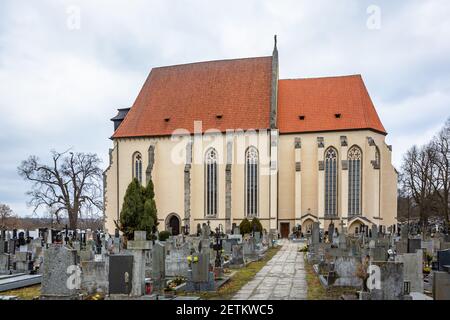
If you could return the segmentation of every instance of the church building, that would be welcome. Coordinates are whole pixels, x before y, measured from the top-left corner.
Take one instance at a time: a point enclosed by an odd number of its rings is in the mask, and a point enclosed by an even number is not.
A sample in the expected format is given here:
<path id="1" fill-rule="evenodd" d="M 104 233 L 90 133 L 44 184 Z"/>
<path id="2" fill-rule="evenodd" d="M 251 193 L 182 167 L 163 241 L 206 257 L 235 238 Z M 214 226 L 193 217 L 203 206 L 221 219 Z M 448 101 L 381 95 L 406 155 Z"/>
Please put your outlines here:
<path id="1" fill-rule="evenodd" d="M 114 220 L 118 220 L 127 186 L 136 177 L 144 186 L 151 178 L 154 184 L 160 231 L 168 230 L 175 234 L 182 232 L 196 233 L 197 225 L 209 222 L 213 230 L 220 224 L 226 232 L 244 219 L 257 217 L 268 232 L 276 232 L 286 238 L 294 227 L 301 226 L 303 232 L 309 230 L 313 222 L 319 222 L 321 228 L 327 229 L 330 223 L 345 225 L 350 233 L 358 233 L 362 226 L 390 226 L 396 223 L 397 173 L 391 162 L 391 147 L 384 142 L 387 134 L 360 75 L 338 76 L 318 78 L 279 79 L 279 63 L 276 41 L 272 56 L 202 62 L 153 68 L 131 108 L 121 109 L 114 118 L 113 146 L 110 150 L 110 163 L 104 174 L 106 229 L 114 234 Z"/>

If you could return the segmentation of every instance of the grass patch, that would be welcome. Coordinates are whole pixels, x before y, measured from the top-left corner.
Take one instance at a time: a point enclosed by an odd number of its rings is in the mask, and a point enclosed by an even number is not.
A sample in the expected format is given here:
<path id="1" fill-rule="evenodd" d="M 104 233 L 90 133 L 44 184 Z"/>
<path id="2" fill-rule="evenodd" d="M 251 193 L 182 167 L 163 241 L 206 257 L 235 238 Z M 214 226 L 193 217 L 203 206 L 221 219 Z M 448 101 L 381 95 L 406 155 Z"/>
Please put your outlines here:
<path id="1" fill-rule="evenodd" d="M 36 297 L 40 297 L 40 293 L 41 285 L 40 284 L 36 285 L 7 291 L 0 292 L 0 295 L 5 296 L 16 296 L 20 298 L 18 299 L 25 300 L 32 300 Z"/>
<path id="2" fill-rule="evenodd" d="M 247 283 L 254 278 L 254 277 L 279 250 L 282 247 L 280 246 L 276 248 L 272 248 L 268 249 L 263 259 L 259 261 L 252 262 L 245 267 L 237 270 L 233 277 L 226 283 L 216 292 L 205 292 L 193 293 L 187 292 L 177 293 L 177 295 L 193 295 L 200 296 L 201 299 L 208 300 L 226 300 L 230 299 Z"/>
<path id="3" fill-rule="evenodd" d="M 307 288 L 307 300 L 339 300 L 342 295 L 353 295 L 357 293 L 357 289 L 350 287 L 331 287 L 327 289 L 323 287 L 320 282 L 319 278 L 314 272 L 313 265 L 307 262 L 305 257 L 305 265 Z"/>

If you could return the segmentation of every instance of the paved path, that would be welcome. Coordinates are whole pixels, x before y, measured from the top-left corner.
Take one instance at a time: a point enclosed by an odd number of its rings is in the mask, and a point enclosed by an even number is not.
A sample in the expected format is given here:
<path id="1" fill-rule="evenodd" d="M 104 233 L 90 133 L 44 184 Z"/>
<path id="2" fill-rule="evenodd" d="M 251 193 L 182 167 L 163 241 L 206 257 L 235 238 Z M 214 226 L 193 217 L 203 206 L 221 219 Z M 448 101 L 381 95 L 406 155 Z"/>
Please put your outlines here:
<path id="1" fill-rule="evenodd" d="M 303 253 L 297 251 L 302 244 L 296 243 L 292 243 L 287 240 L 282 240 L 282 247 L 277 253 L 255 276 L 255 277 L 239 290 L 233 298 L 236 300 L 240 299 L 245 300 L 264 300 L 268 299 L 279 300 L 305 300 L 307 297 L 307 292 L 306 273 L 304 269 L 304 264 Z"/>

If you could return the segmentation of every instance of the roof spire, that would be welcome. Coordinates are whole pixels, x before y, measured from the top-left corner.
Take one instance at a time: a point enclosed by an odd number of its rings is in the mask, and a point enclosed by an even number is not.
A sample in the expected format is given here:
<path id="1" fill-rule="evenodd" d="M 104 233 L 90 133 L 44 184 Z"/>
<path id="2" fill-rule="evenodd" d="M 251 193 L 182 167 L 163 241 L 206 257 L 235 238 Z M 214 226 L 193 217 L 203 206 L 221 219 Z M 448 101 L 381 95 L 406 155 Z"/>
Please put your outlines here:
<path id="1" fill-rule="evenodd" d="M 271 100 L 270 123 L 270 129 L 277 129 L 277 101 L 278 91 L 279 69 L 278 52 L 277 47 L 277 35 L 274 35 L 274 47 L 272 57 L 272 69 L 271 96 Z"/>
<path id="2" fill-rule="evenodd" d="M 273 49 L 274 52 L 277 51 L 277 36 L 275 33 L 274 38 L 274 51 Z"/>

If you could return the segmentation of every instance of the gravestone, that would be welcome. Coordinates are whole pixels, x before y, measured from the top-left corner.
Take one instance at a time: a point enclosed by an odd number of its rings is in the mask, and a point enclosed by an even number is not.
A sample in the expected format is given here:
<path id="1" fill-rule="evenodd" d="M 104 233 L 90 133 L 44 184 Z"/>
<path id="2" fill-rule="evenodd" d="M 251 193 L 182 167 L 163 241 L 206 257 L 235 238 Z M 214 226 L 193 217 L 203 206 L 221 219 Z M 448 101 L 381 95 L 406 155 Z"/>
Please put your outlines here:
<path id="1" fill-rule="evenodd" d="M 189 250 L 188 243 L 185 243 L 179 246 L 174 246 L 170 249 L 166 249 L 166 255 L 165 264 L 166 276 L 173 277 L 177 276 L 181 276 L 185 277 L 187 276 L 188 266 L 187 256 L 189 255 Z"/>
<path id="2" fill-rule="evenodd" d="M 356 240 L 350 240 L 349 247 L 349 256 L 358 257 L 362 256 L 361 255 L 361 248 L 360 243 Z"/>
<path id="3" fill-rule="evenodd" d="M 228 235 L 228 239 L 231 240 L 236 240 L 238 244 L 239 243 L 242 243 L 243 239 L 241 234 L 234 234 L 232 235 Z"/>
<path id="4" fill-rule="evenodd" d="M 256 242 L 256 243 L 260 243 L 261 241 L 261 233 L 257 231 L 254 233 L 254 238 Z"/>
<path id="5" fill-rule="evenodd" d="M 251 239 L 245 240 L 243 242 L 243 253 L 245 258 L 251 260 L 257 260 L 258 258 L 258 256 L 256 244 L 254 239 L 252 237 Z"/>
<path id="6" fill-rule="evenodd" d="M 44 254 L 44 260 L 42 273 L 41 294 L 41 299 L 46 299 L 69 300 L 77 299 L 77 295 L 81 279 L 81 273 L 79 268 L 76 264 L 77 260 L 76 250 L 70 249 L 63 245 L 57 244 L 51 244 Z"/>
<path id="7" fill-rule="evenodd" d="M 1 254 L 0 255 L 0 275 L 9 273 L 9 263 L 10 255 L 8 254 L 3 253 Z"/>
<path id="8" fill-rule="evenodd" d="M 268 247 L 271 248 L 274 246 L 274 234 L 271 232 L 269 232 L 267 236 L 268 240 Z"/>
<path id="9" fill-rule="evenodd" d="M 127 254 L 115 254 L 109 256 L 108 286 L 108 291 L 110 295 L 126 295 L 130 294 L 132 287 L 133 265 L 133 255 Z"/>
<path id="10" fill-rule="evenodd" d="M 415 253 L 416 251 L 421 249 L 421 244 L 422 240 L 420 239 L 408 239 L 408 253 Z"/>
<path id="11" fill-rule="evenodd" d="M 333 284 L 334 286 L 355 287 L 360 287 L 362 284 L 362 280 L 356 276 L 358 267 L 360 262 L 360 259 L 356 257 L 336 257 L 334 264 L 334 270 L 338 277 Z"/>
<path id="12" fill-rule="evenodd" d="M 395 245 L 396 250 L 397 254 L 401 254 L 408 253 L 408 240 L 406 239 L 401 238 Z"/>
<path id="13" fill-rule="evenodd" d="M 215 291 L 214 273 L 209 271 L 210 259 L 209 254 L 202 252 L 192 255 L 192 260 L 190 264 L 190 269 L 188 272 L 188 277 L 186 285 L 186 291 Z"/>
<path id="14" fill-rule="evenodd" d="M 372 239 L 376 240 L 378 239 L 378 235 L 379 231 L 377 225 L 373 224 L 372 225 L 371 231 L 372 237 Z"/>
<path id="15" fill-rule="evenodd" d="M 127 249 L 131 251 L 133 256 L 133 270 L 132 283 L 131 296 L 142 296 L 145 292 L 145 266 L 146 264 L 145 251 L 151 250 L 151 246 L 152 242 L 146 240 L 146 231 L 134 231 L 134 240 L 127 243 Z"/>
<path id="16" fill-rule="evenodd" d="M 236 244 L 232 246 L 232 255 L 230 263 L 230 265 L 235 266 L 240 266 L 244 265 L 244 259 L 243 248 L 242 244 Z"/>
<path id="17" fill-rule="evenodd" d="M 446 271 L 436 271 L 434 272 L 433 273 L 433 299 L 436 300 L 450 300 L 450 273 Z"/>
<path id="18" fill-rule="evenodd" d="M 8 242 L 8 253 L 11 254 L 15 254 L 16 250 L 16 244 L 17 240 L 14 239 L 10 239 Z"/>
<path id="19" fill-rule="evenodd" d="M 434 250 L 434 240 L 432 239 L 430 240 L 422 240 L 421 243 L 421 249 L 425 250 L 427 253 L 432 254 L 433 254 Z"/>
<path id="20" fill-rule="evenodd" d="M 153 247 L 152 252 L 152 268 L 151 277 L 153 281 L 153 286 L 155 290 L 163 290 L 165 286 L 165 276 L 166 278 L 165 269 L 165 262 L 166 256 L 165 247 L 163 243 L 157 241 Z"/>
<path id="21" fill-rule="evenodd" d="M 94 260 L 94 253 L 91 248 L 85 248 L 87 249 L 80 250 L 78 253 L 79 257 L 79 261 L 89 261 Z"/>
<path id="22" fill-rule="evenodd" d="M 331 244 L 333 242 L 334 234 L 334 224 L 332 223 L 330 223 L 328 227 L 328 239 Z"/>
<path id="23" fill-rule="evenodd" d="M 80 263 L 81 271 L 81 290 L 89 294 L 94 294 L 98 293 L 107 294 L 108 292 L 108 275 L 105 261 L 98 262 L 94 261 L 83 261 Z"/>
<path id="24" fill-rule="evenodd" d="M 371 264 L 378 266 L 379 270 L 380 287 L 374 286 L 371 291 L 371 300 L 404 300 L 404 282 L 403 267 L 403 263 L 397 262 L 386 262 L 376 261 Z"/>
<path id="25" fill-rule="evenodd" d="M 387 261 L 388 257 L 387 248 L 383 246 L 375 246 L 375 247 L 370 249 L 369 251 L 369 255 L 371 256 L 373 261 Z"/>
<path id="26" fill-rule="evenodd" d="M 14 258 L 15 270 L 18 272 L 27 272 L 32 270 L 32 267 L 31 252 L 16 252 L 15 256 L 14 254 Z"/>
<path id="27" fill-rule="evenodd" d="M 225 239 L 223 242 L 223 248 L 225 253 L 230 254 L 232 253 L 232 246 L 238 244 L 238 240 L 236 239 Z"/>
<path id="28" fill-rule="evenodd" d="M 341 232 L 339 233 L 338 242 L 338 247 L 343 250 L 346 250 L 347 246 L 347 241 L 346 237 L 347 233 L 347 228 L 346 230 L 345 224 L 342 219 L 340 224 L 341 228 Z"/>
<path id="29" fill-rule="evenodd" d="M 201 232 L 202 236 L 202 239 L 209 239 L 211 231 L 209 225 L 205 223 L 202 226 Z"/>
<path id="30" fill-rule="evenodd" d="M 319 223 L 317 222 L 313 222 L 311 236 L 311 244 L 314 246 L 318 245 L 320 241 L 320 236 Z"/>
<path id="31" fill-rule="evenodd" d="M 423 274 L 423 254 L 422 250 L 417 250 L 416 253 L 409 253 L 396 256 L 396 262 L 403 262 L 404 281 L 410 281 L 410 292 L 416 292 L 423 293 L 424 289 Z"/>
<path id="32" fill-rule="evenodd" d="M 446 249 L 448 250 L 441 250 L 437 252 L 438 268 L 439 271 L 444 271 L 444 266 L 450 266 L 450 249 Z"/>

